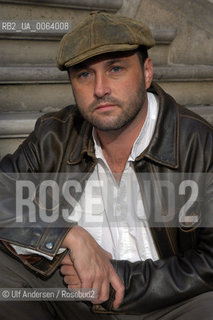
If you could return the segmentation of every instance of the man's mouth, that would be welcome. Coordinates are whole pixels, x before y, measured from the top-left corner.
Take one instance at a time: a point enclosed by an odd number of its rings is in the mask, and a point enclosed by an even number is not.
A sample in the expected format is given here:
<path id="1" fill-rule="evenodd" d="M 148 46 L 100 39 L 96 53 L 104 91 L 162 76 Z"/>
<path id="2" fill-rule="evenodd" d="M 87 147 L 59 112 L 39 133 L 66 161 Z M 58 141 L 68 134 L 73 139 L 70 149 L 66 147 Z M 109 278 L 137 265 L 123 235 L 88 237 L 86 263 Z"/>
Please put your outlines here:
<path id="1" fill-rule="evenodd" d="M 102 111 L 107 111 L 115 107 L 116 105 L 109 103 L 105 104 L 101 104 L 96 107 L 95 110 Z"/>

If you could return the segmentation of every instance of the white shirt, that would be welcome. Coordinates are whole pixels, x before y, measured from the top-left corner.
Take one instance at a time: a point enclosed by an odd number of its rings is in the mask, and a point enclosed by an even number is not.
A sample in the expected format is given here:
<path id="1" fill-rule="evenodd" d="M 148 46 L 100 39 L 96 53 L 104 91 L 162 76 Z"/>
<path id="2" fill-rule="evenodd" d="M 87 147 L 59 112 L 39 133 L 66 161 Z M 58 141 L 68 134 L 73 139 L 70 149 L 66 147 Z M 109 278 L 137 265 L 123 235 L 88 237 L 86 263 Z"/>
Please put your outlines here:
<path id="1" fill-rule="evenodd" d="M 133 163 L 138 156 L 146 149 L 150 142 L 153 135 L 158 114 L 158 103 L 157 98 L 153 93 L 148 93 L 148 109 L 146 119 L 142 128 L 135 142 L 118 185 L 103 155 L 101 147 L 94 130 L 93 136 L 95 147 L 95 154 L 98 162 L 86 185 L 83 195 L 71 214 L 70 219 L 77 221 L 79 225 L 86 229 L 103 248 L 112 254 L 113 259 L 133 261 L 150 259 L 155 260 L 159 258 L 151 235 L 144 209 L 137 178 L 134 170 Z M 36 251 L 13 245 L 18 254 L 38 253 Z M 50 258 L 48 255 L 43 256 Z"/>
<path id="2" fill-rule="evenodd" d="M 150 259 L 157 260 L 158 256 L 150 231 L 144 209 L 138 182 L 134 169 L 133 161 L 144 151 L 149 144 L 154 131 L 158 113 L 158 104 L 154 95 L 148 92 L 148 110 L 145 122 L 138 137 L 135 142 L 118 185 L 103 155 L 101 147 L 94 130 L 93 135 L 95 146 L 95 153 L 98 163 L 93 173 L 90 178 L 91 183 L 88 188 L 86 186 L 81 203 L 83 215 L 80 225 L 88 231 L 103 248 L 111 253 L 114 259 L 133 261 Z M 94 186 L 92 189 L 92 180 Z"/>

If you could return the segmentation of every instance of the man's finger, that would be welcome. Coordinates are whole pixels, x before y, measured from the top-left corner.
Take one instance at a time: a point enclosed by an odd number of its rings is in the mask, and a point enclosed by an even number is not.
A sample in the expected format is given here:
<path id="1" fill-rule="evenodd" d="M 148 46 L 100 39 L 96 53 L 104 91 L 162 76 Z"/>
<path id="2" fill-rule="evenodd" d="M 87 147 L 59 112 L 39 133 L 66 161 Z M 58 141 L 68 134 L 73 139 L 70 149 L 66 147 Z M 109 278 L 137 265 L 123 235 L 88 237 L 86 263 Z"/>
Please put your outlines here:
<path id="1" fill-rule="evenodd" d="M 125 288 L 122 282 L 116 272 L 114 270 L 114 273 L 111 278 L 110 282 L 115 291 L 115 299 L 113 303 L 113 308 L 117 309 L 123 300 L 125 291 Z"/>
<path id="2" fill-rule="evenodd" d="M 63 259 L 61 262 L 61 264 L 74 264 L 72 262 L 69 254 L 67 254 Z"/>
<path id="3" fill-rule="evenodd" d="M 106 282 L 105 280 L 103 284 L 102 282 L 102 285 L 97 293 L 98 295 L 98 300 L 99 302 L 97 303 L 103 303 L 103 302 L 108 300 L 109 298 L 110 286 L 108 281 L 106 278 Z M 95 284 L 94 287 L 95 289 Z"/>
<path id="4" fill-rule="evenodd" d="M 81 288 L 81 283 L 79 279 L 80 278 L 78 278 L 74 276 L 66 276 L 64 277 L 64 281 L 68 286 L 69 288 L 69 286 L 73 288 Z"/>
<path id="5" fill-rule="evenodd" d="M 77 273 L 74 268 L 73 266 L 64 264 L 64 265 L 61 266 L 60 270 L 63 275 L 76 275 L 74 276 L 78 277 Z"/>

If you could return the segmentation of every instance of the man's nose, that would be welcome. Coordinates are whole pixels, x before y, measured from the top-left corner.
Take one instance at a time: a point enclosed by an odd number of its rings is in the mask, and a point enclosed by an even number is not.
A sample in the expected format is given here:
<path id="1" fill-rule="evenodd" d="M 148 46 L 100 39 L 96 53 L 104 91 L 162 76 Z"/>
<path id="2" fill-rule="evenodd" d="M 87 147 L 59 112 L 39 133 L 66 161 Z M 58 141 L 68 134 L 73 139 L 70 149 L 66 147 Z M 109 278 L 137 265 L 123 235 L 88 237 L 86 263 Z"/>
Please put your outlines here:
<path id="1" fill-rule="evenodd" d="M 104 74 L 96 74 L 95 83 L 94 91 L 94 95 L 99 98 L 104 97 L 102 96 L 108 95 L 112 92 L 111 91 L 108 79 L 106 77 Z"/>

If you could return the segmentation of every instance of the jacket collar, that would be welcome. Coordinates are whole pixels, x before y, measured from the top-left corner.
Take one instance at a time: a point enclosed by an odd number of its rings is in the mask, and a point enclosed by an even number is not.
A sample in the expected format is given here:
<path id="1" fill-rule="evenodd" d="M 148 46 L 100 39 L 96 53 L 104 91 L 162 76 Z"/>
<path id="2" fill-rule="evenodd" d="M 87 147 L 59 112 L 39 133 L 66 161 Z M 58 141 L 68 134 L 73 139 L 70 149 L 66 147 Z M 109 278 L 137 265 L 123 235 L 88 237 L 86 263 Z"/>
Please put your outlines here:
<path id="1" fill-rule="evenodd" d="M 94 145 L 92 137 L 92 125 L 83 119 L 79 112 L 77 110 L 76 118 L 81 118 L 81 121 L 77 121 L 78 130 L 76 130 L 75 135 L 76 136 L 72 136 L 72 140 L 74 140 L 74 142 L 71 148 L 71 150 L 68 161 L 68 164 L 72 164 L 72 165 L 80 163 L 85 155 L 87 155 L 92 158 L 93 158 L 93 161 L 96 161 L 95 154 Z"/>
<path id="2" fill-rule="evenodd" d="M 146 150 L 135 160 L 139 160 L 144 157 L 148 158 L 155 162 L 171 168 L 178 168 L 179 164 L 179 115 L 176 102 L 172 97 L 164 92 L 157 84 L 153 82 L 149 90 L 151 92 L 158 95 L 159 99 L 159 112 L 157 121 L 154 133 L 150 143 Z"/>
<path id="3" fill-rule="evenodd" d="M 159 99 L 159 110 L 158 117 L 155 130 L 151 142 L 147 148 L 140 156 L 136 158 L 136 161 L 140 160 L 145 157 L 153 161 L 168 167 L 173 168 L 178 168 L 179 164 L 178 150 L 179 142 L 179 118 L 175 100 L 170 96 L 163 91 L 157 84 L 153 82 L 149 90 L 151 92 L 158 95 Z M 83 121 L 83 123 L 80 130 L 76 136 L 76 140 L 70 155 L 68 162 L 70 164 L 75 164 L 80 163 L 85 155 L 86 154 L 94 160 L 92 161 L 96 161 L 93 141 L 92 136 L 92 127 L 87 121 Z"/>

